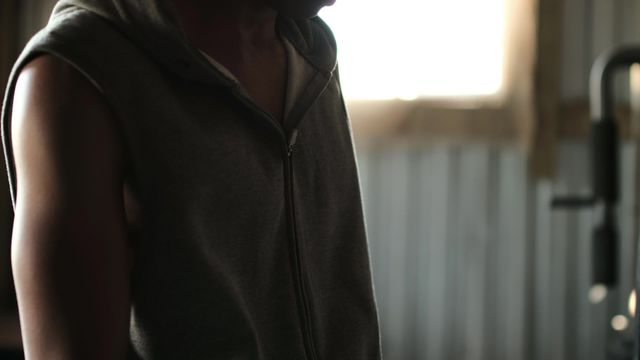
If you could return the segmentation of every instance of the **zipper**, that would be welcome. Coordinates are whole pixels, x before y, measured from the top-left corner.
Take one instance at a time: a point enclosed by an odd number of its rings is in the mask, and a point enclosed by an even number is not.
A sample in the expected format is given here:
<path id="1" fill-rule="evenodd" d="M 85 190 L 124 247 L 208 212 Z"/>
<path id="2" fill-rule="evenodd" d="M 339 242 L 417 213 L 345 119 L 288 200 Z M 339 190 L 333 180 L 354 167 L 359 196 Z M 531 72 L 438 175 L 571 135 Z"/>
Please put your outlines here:
<path id="1" fill-rule="evenodd" d="M 300 247 L 300 241 L 297 234 L 297 222 L 295 208 L 294 183 L 293 154 L 298 132 L 295 128 L 287 145 L 285 168 L 285 180 L 287 204 L 290 219 L 289 224 L 290 238 L 294 252 L 294 263 L 298 290 L 301 306 L 301 311 L 303 331 L 303 336 L 308 357 L 313 360 L 318 360 L 314 342 L 310 309 L 309 299 L 305 285 L 306 275 L 303 264 L 303 256 Z"/>
<path id="2" fill-rule="evenodd" d="M 293 152 L 298 136 L 298 130 L 294 128 L 288 140 L 284 128 L 273 116 L 265 111 L 241 94 L 234 92 L 237 98 L 246 105 L 267 119 L 272 128 L 277 131 L 281 138 L 284 145 L 283 147 L 285 188 L 285 200 L 289 219 L 287 225 L 288 237 L 290 244 L 293 248 L 294 276 L 294 280 L 297 292 L 296 297 L 301 317 L 300 321 L 303 335 L 303 343 L 307 359 L 314 360 L 319 360 L 316 354 L 315 345 L 312 333 L 311 320 L 308 297 L 306 293 L 303 268 L 299 246 L 299 240 L 297 234 L 297 226 L 295 214 L 295 210 L 293 178 Z"/>
<path id="3" fill-rule="evenodd" d="M 288 214 L 288 224 L 289 240 L 293 248 L 294 256 L 294 279 L 296 283 L 297 291 L 296 297 L 299 303 L 301 315 L 301 324 L 303 335 L 304 348 L 308 359 L 313 360 L 319 360 L 316 349 L 311 321 L 311 315 L 309 301 L 306 288 L 306 277 L 302 260 L 302 253 L 300 249 L 300 241 L 297 234 L 297 221 L 295 211 L 294 177 L 293 160 L 294 149 L 298 136 L 298 124 L 293 129 L 289 138 L 282 124 L 276 120 L 273 116 L 258 106 L 245 95 L 236 88 L 231 92 L 243 103 L 266 119 L 273 129 L 277 131 L 283 140 L 284 148 L 284 158 L 285 198 Z M 295 111 L 296 118 L 302 119 L 315 100 L 321 96 L 327 88 L 333 76 L 333 72 L 331 72 L 311 102 L 306 103 Z"/>
<path id="4" fill-rule="evenodd" d="M 229 83 L 230 89 L 234 96 L 247 106 L 258 114 L 267 119 L 272 128 L 278 132 L 284 144 L 285 169 L 284 173 L 285 181 L 285 194 L 289 217 L 288 225 L 289 239 L 294 249 L 294 277 L 297 282 L 298 294 L 297 298 L 302 305 L 301 318 L 305 351 L 308 359 L 319 360 L 316 351 L 311 320 L 310 307 L 305 285 L 306 276 L 302 262 L 302 253 L 299 246 L 300 242 L 297 235 L 297 222 L 295 212 L 295 206 L 293 158 L 293 152 L 298 136 L 298 124 L 294 125 L 289 140 L 284 126 L 271 115 L 252 101 L 236 83 Z M 316 72 L 309 85 L 306 89 L 307 94 L 317 91 L 313 96 L 308 97 L 309 101 L 297 104 L 293 109 L 285 121 L 294 119 L 301 120 L 312 105 L 326 90 L 334 75 L 335 65 L 329 73 Z M 227 77 L 208 61 L 206 61 L 208 67 L 226 79 Z M 206 60 L 206 55 L 198 51 L 199 55 Z M 323 74 L 325 78 L 321 80 Z"/>

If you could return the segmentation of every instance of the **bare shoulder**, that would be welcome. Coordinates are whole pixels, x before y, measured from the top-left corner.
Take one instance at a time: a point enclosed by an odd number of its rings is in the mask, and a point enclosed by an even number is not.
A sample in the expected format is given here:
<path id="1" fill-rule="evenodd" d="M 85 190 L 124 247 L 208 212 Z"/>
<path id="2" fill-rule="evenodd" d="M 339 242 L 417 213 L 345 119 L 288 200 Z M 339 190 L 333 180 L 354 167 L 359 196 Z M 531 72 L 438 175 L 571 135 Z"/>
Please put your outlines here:
<path id="1" fill-rule="evenodd" d="M 14 117 L 20 119 L 21 113 L 16 111 L 25 110 L 23 106 L 26 102 L 37 108 L 29 107 L 30 110 L 39 110 L 55 111 L 53 115 L 64 110 L 65 115 L 90 111 L 95 113 L 102 112 L 107 116 L 108 109 L 97 88 L 82 74 L 67 62 L 52 55 L 45 54 L 39 56 L 27 63 L 19 74 L 14 97 Z"/>
<path id="2" fill-rule="evenodd" d="M 68 180 L 65 187 L 57 187 L 61 191 L 74 186 L 73 182 L 87 180 L 91 177 L 102 179 L 97 185 L 107 180 L 120 175 L 122 163 L 122 148 L 116 128 L 114 116 L 99 90 L 81 73 L 65 61 L 50 55 L 41 55 L 28 63 L 22 70 L 18 78 L 14 95 L 11 122 L 11 136 L 18 179 L 18 198 L 21 189 L 35 181 L 40 181 L 38 175 L 46 175 L 45 178 L 52 179 Z M 74 194 L 83 189 L 74 187 Z"/>

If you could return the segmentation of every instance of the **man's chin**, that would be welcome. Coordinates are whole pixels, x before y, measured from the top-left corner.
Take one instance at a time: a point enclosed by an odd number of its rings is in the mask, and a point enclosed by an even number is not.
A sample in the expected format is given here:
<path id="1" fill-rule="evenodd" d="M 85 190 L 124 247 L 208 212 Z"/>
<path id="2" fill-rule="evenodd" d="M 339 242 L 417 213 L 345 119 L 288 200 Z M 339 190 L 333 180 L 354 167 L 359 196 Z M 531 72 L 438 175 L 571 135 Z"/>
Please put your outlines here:
<path id="1" fill-rule="evenodd" d="M 337 0 L 321 0 L 313 4 L 303 5 L 303 0 L 298 3 L 302 6 L 297 6 L 290 8 L 286 7 L 281 9 L 278 9 L 280 14 L 295 19 L 309 19 L 317 16 L 321 9 L 326 6 L 330 6 L 334 4 Z"/>

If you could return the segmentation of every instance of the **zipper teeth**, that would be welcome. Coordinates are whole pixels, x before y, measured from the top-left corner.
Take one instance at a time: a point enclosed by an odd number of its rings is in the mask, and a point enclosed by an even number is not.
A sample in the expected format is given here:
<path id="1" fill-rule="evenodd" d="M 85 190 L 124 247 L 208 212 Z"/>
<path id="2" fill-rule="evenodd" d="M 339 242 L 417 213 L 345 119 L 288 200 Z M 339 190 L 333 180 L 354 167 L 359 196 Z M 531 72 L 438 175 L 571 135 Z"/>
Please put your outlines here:
<path id="1" fill-rule="evenodd" d="M 318 360 L 313 336 L 309 306 L 304 285 L 303 270 L 300 251 L 298 245 L 294 202 L 293 179 L 293 163 L 292 159 L 293 153 L 293 148 L 297 140 L 298 133 L 298 129 L 294 129 L 289 140 L 285 131 L 281 124 L 268 113 L 241 94 L 236 90 L 232 92 L 246 105 L 253 109 L 267 119 L 269 124 L 279 133 L 284 141 L 284 150 L 285 160 L 287 168 L 285 173 L 288 183 L 288 189 L 286 189 L 288 196 L 288 204 L 290 208 L 291 226 L 292 233 L 291 238 L 294 248 L 298 284 L 302 306 L 302 317 L 303 335 L 306 353 L 313 360 Z M 327 81 L 317 96 L 316 99 L 322 95 L 327 88 L 330 81 Z M 331 73 L 329 79 L 333 78 L 333 73 Z"/>
<path id="2" fill-rule="evenodd" d="M 303 320 L 305 331 L 306 342 L 308 343 L 308 350 L 309 354 L 312 359 L 318 359 L 315 349 L 311 321 L 310 308 L 308 298 L 306 293 L 301 251 L 299 245 L 299 240 L 297 234 L 297 223 L 295 213 L 295 205 L 293 187 L 293 168 L 292 153 L 293 143 L 288 149 L 287 155 L 289 179 L 289 203 L 291 216 L 292 236 L 296 259 L 296 269 L 298 273 L 298 284 L 300 289 L 301 303 L 302 301 Z"/>

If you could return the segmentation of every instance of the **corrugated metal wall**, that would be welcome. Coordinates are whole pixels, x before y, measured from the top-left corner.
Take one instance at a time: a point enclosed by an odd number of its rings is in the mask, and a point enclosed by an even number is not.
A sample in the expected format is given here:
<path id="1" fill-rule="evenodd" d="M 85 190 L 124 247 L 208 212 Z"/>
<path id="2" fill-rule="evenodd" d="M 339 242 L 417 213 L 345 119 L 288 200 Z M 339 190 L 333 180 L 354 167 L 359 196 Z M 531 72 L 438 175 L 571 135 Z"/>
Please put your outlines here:
<path id="1" fill-rule="evenodd" d="M 522 359 L 605 359 L 605 339 L 611 315 L 626 314 L 626 297 L 632 286 L 631 272 L 622 272 L 622 297 L 613 292 L 603 304 L 589 304 L 592 210 L 574 212 L 552 211 L 549 203 L 554 194 L 589 193 L 587 147 L 579 142 L 561 145 L 558 165 L 559 179 L 554 183 L 545 181 L 533 183 L 529 180 L 525 156 L 510 148 L 480 145 L 450 146 L 411 146 L 400 144 L 384 144 L 360 152 L 359 163 L 361 171 L 376 289 L 383 333 L 383 348 L 386 360 L 423 359 L 479 360 Z M 620 206 L 621 243 L 620 254 L 624 268 L 632 269 L 633 253 L 633 207 L 635 147 L 627 144 L 623 149 L 622 202 Z"/>

